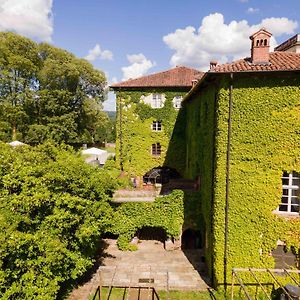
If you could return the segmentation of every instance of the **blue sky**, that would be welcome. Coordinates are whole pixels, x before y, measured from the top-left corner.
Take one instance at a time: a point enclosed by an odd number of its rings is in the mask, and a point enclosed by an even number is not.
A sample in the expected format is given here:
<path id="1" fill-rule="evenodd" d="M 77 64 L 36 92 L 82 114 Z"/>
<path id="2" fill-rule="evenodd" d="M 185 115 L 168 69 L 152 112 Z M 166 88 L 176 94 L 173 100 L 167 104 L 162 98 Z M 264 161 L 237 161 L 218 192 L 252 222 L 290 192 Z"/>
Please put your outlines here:
<path id="1" fill-rule="evenodd" d="M 169 1 L 159 0 L 112 0 L 108 1 L 94 0 L 0 0 L 0 30 L 9 30 L 14 31 L 39 41 L 48 41 L 57 46 L 65 49 L 80 57 L 86 57 L 93 65 L 106 73 L 110 83 L 167 69 L 177 65 L 185 65 L 206 70 L 211 59 L 215 59 L 221 63 L 230 60 L 249 55 L 250 44 L 249 35 L 263 26 L 274 34 L 273 45 L 281 42 L 300 31 L 300 22 L 299 18 L 300 0 L 267 0 L 263 1 L 249 0 L 213 0 L 209 1 L 199 0 L 175 0 Z M 104 107 L 109 110 L 114 110 L 114 99 L 111 94 Z"/>

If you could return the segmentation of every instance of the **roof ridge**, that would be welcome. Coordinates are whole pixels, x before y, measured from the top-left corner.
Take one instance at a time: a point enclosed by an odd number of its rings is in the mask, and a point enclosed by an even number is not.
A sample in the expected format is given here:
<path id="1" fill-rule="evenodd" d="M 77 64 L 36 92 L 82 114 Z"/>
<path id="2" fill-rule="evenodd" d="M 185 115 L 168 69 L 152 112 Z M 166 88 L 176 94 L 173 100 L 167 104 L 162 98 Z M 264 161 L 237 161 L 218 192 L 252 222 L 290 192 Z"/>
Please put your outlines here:
<path id="1" fill-rule="evenodd" d="M 196 69 L 184 66 L 177 66 L 170 69 L 142 76 L 132 79 L 130 79 L 116 83 L 115 83 L 109 86 L 112 88 L 125 86 L 129 87 L 129 86 L 133 87 L 135 82 L 140 84 L 137 86 L 144 86 L 138 82 L 147 81 L 151 81 L 152 78 L 161 77 L 168 73 L 171 74 L 175 71 L 181 69 L 183 73 L 185 69 L 189 73 L 183 75 L 182 77 L 189 77 L 203 74 L 205 73 L 201 71 Z M 175 82 L 177 78 L 177 82 L 179 76 L 175 76 L 177 75 L 176 73 L 172 76 L 174 76 L 173 80 L 174 86 L 178 86 L 178 84 L 179 83 L 175 83 Z M 187 80 L 184 84 L 183 79 L 180 85 L 179 86 L 189 86 L 192 84 L 187 84 Z M 159 86 L 163 86 L 162 82 L 161 84 L 160 82 Z M 169 84 L 166 84 L 166 86 L 173 86 Z M 149 86 L 149 83 L 145 86 Z"/>

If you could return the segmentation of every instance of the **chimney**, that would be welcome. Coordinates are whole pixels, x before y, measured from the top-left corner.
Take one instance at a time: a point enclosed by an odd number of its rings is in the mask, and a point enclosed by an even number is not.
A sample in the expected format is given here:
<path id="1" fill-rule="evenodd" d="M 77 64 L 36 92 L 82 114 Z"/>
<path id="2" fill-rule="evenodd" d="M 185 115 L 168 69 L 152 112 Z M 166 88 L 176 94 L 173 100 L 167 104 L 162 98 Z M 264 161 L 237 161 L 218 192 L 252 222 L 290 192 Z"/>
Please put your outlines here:
<path id="1" fill-rule="evenodd" d="M 272 35 L 270 32 L 269 32 L 264 28 L 263 28 L 258 31 L 252 35 L 251 34 L 250 38 L 252 42 L 251 49 L 251 62 L 254 64 L 269 64 L 269 55 L 270 39 Z"/>
<path id="2" fill-rule="evenodd" d="M 218 62 L 214 60 L 212 61 L 210 61 L 210 70 L 211 70 L 217 66 Z"/>

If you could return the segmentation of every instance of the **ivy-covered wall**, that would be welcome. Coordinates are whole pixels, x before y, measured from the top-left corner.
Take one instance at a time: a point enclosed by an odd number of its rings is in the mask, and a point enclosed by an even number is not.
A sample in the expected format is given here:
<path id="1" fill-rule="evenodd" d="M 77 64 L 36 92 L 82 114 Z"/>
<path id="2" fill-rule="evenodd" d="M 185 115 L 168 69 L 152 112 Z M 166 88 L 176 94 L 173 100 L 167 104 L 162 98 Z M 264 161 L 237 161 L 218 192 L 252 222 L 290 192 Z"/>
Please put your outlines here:
<path id="1" fill-rule="evenodd" d="M 212 223 L 213 181 L 214 159 L 215 125 L 216 119 L 215 108 L 216 88 L 212 86 L 206 89 L 202 89 L 195 99 L 185 103 L 183 108 L 186 112 L 186 160 L 185 177 L 193 179 L 200 175 L 200 190 L 196 193 L 186 195 L 187 202 L 192 201 L 196 206 L 195 211 L 197 211 L 198 220 L 197 225 L 201 232 L 202 238 L 204 241 L 206 252 L 206 260 L 211 277 L 212 275 L 212 255 L 214 251 L 213 246 Z"/>
<path id="2" fill-rule="evenodd" d="M 274 213 L 281 201 L 282 189 L 282 178 L 283 171 L 300 171 L 300 79 L 294 74 L 277 76 L 269 74 L 258 74 L 247 77 L 235 77 L 233 81 L 233 103 L 229 193 L 229 216 L 227 282 L 231 283 L 231 271 L 233 267 L 239 267 L 274 268 L 274 258 L 270 255 L 271 251 L 277 247 L 277 240 L 285 241 L 288 246 L 300 247 L 300 216 L 291 217 Z M 188 161 L 186 173 L 190 178 L 199 173 L 201 177 L 201 185 L 199 199 L 202 204 L 202 215 L 206 221 L 208 241 L 207 255 L 208 261 L 212 257 L 213 271 L 216 285 L 224 283 L 224 233 L 226 181 L 226 166 L 229 90 L 229 82 L 224 75 L 218 88 L 210 84 L 207 88 L 203 89 L 186 104 L 188 125 L 186 130 L 188 147 L 187 157 Z"/>
<path id="3" fill-rule="evenodd" d="M 163 165 L 177 169 L 178 172 L 182 172 L 184 165 L 185 150 L 184 135 L 184 130 L 185 118 L 182 117 L 183 113 L 173 107 L 173 98 L 176 96 L 183 96 L 188 92 L 183 90 L 152 89 L 148 90 L 123 90 L 117 92 L 117 117 L 116 130 L 117 134 L 116 153 L 117 162 L 124 170 L 133 176 L 143 176 L 146 172 L 155 167 Z M 153 108 L 149 105 L 144 103 L 141 99 L 142 96 L 146 96 L 153 93 L 164 94 L 166 99 L 163 108 Z M 161 156 L 153 156 L 151 153 L 151 145 L 160 142 L 162 151 Z M 151 127 L 153 121 L 162 121 L 162 131 L 153 131 Z M 174 129 L 175 122 L 180 124 Z"/>
<path id="4" fill-rule="evenodd" d="M 168 237 L 171 238 L 178 239 L 180 235 L 182 226 L 184 219 L 184 209 L 183 192 L 178 190 L 171 193 L 172 194 L 162 197 L 157 197 L 154 202 L 129 203 L 115 204 L 114 221 L 110 230 L 113 233 L 118 235 L 118 245 L 121 250 L 133 250 L 129 242 L 134 236 L 138 229 L 145 227 L 159 227 L 163 229 Z"/>

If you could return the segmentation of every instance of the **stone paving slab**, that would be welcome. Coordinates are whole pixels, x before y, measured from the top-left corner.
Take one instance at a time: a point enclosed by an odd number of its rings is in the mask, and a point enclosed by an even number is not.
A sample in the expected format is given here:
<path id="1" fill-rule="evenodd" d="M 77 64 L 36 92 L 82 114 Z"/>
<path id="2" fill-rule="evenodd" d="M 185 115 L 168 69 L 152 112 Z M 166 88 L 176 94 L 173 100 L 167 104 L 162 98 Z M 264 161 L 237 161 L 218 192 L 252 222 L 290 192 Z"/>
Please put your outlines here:
<path id="1" fill-rule="evenodd" d="M 202 254 L 201 250 L 196 250 L 184 252 L 178 249 L 170 251 L 165 250 L 162 243 L 155 241 L 143 241 L 138 244 L 138 251 L 121 251 L 117 249 L 116 240 L 105 240 L 108 247 L 104 250 L 104 258 L 101 265 L 91 279 L 91 280 L 73 292 L 67 300 L 79 300 L 88 299 L 89 294 L 95 290 L 99 284 L 101 276 L 102 285 L 121 287 L 127 286 L 144 287 L 153 287 L 157 290 L 166 290 L 167 286 L 167 275 L 169 279 L 169 288 L 175 290 L 185 290 L 204 291 L 210 288 L 205 281 L 205 273 L 200 275 L 201 271 L 207 269 L 201 259 Z M 153 278 L 155 283 L 141 283 L 138 279 L 146 279 Z"/>

